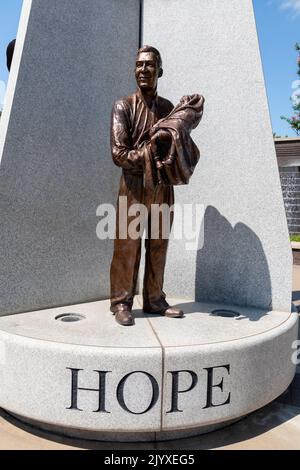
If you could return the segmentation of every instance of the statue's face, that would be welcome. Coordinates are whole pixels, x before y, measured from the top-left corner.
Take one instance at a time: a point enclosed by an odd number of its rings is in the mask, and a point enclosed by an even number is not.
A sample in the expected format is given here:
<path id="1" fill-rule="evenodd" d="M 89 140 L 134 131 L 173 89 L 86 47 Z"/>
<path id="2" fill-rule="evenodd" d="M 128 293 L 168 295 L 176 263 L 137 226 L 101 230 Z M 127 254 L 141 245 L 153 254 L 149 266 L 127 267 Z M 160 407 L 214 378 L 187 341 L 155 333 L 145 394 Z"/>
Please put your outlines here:
<path id="1" fill-rule="evenodd" d="M 159 76 L 160 76 L 161 70 L 158 65 L 156 55 L 151 52 L 143 52 L 138 55 L 136 63 L 136 78 L 138 86 L 142 90 L 154 90 L 157 88 L 157 84 Z"/>

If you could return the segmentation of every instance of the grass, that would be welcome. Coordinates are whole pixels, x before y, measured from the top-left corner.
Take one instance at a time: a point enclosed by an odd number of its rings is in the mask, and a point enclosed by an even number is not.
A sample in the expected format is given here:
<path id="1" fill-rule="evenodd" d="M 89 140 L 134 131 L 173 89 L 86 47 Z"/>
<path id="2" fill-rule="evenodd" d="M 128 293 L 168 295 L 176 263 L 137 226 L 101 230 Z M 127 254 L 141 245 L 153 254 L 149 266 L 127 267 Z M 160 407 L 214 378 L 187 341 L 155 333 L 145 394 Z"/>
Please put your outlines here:
<path id="1" fill-rule="evenodd" d="M 290 236 L 290 241 L 293 242 L 300 242 L 300 235 L 294 235 Z"/>

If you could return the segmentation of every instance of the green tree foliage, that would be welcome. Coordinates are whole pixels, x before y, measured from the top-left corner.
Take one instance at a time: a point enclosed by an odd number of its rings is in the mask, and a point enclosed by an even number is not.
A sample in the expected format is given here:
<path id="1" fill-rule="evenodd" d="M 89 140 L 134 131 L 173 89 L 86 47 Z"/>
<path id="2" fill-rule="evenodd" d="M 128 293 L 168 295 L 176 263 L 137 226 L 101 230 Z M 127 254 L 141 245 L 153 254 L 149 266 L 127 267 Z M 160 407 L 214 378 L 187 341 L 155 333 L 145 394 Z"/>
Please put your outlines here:
<path id="1" fill-rule="evenodd" d="M 280 118 L 288 122 L 291 128 L 295 131 L 298 136 L 300 136 L 300 85 L 299 87 L 299 91 L 295 93 L 294 94 L 291 98 L 291 100 L 293 104 L 293 112 L 294 110 L 293 116 L 289 118 L 283 116 Z M 295 47 L 296 50 L 298 54 L 298 69 L 297 74 L 300 80 L 300 43 L 297 43 Z"/>

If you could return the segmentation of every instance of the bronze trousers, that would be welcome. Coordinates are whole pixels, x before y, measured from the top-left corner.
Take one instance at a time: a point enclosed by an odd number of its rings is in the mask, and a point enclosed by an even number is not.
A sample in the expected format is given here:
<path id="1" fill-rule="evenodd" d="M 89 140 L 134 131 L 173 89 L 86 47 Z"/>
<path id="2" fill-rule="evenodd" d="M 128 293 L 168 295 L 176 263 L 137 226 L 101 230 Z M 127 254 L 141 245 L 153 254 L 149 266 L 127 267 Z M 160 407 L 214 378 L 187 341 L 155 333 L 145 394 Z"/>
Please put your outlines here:
<path id="1" fill-rule="evenodd" d="M 131 223 L 135 220 L 136 216 L 129 216 L 127 211 L 124 215 L 119 203 L 121 197 L 127 197 L 128 211 L 133 204 L 143 204 L 147 209 L 147 215 L 144 220 L 144 227 L 146 232 L 145 249 L 145 268 L 143 292 L 144 310 L 150 312 L 158 311 L 167 308 L 166 297 L 163 291 L 164 275 L 168 245 L 168 239 L 163 231 L 160 222 L 158 233 L 156 233 L 155 238 L 151 238 L 151 205 L 168 205 L 167 209 L 174 205 L 174 187 L 159 184 L 152 190 L 143 188 L 143 174 L 134 174 L 127 172 L 123 172 L 120 185 L 117 213 L 116 233 L 113 258 L 111 266 L 111 308 L 114 312 L 118 304 L 124 303 L 132 307 L 134 296 L 136 292 L 136 287 L 141 257 L 142 237 L 135 238 L 128 236 L 124 240 L 124 226 L 128 229 Z M 173 211 L 168 211 L 170 230 L 173 223 Z M 122 231 L 120 227 L 120 216 L 122 220 Z"/>

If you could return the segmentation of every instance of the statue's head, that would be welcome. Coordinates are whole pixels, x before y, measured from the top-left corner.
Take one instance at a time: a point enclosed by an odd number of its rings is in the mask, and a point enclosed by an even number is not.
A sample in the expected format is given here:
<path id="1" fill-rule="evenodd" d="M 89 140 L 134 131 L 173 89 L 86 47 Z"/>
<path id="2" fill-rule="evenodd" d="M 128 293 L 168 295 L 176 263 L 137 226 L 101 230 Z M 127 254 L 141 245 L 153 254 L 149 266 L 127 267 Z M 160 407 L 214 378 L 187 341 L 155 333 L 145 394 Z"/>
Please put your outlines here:
<path id="1" fill-rule="evenodd" d="M 138 50 L 136 62 L 136 77 L 137 83 L 140 89 L 145 91 L 156 90 L 157 88 L 158 79 L 163 76 L 162 61 L 161 56 L 158 50 L 151 46 L 145 46 Z"/>

